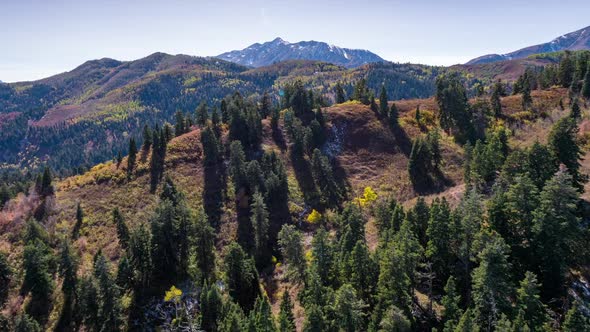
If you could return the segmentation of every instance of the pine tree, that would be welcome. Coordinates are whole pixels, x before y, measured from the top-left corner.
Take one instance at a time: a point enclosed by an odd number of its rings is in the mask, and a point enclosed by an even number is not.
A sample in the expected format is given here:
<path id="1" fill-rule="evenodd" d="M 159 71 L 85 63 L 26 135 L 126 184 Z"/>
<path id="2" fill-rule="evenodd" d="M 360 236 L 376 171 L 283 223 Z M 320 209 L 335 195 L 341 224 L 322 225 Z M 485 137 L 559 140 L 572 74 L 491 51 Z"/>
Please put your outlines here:
<path id="1" fill-rule="evenodd" d="M 74 301 L 76 292 L 78 261 L 70 247 L 68 240 L 65 240 L 62 245 L 60 256 L 59 271 L 63 279 L 62 285 L 62 289 L 64 296 L 64 303 L 60 319 L 58 323 L 59 329 L 71 329 L 74 318 Z"/>
<path id="2" fill-rule="evenodd" d="M 207 217 L 202 208 L 195 213 L 195 222 L 193 228 L 194 235 L 192 240 L 194 241 L 192 250 L 196 257 L 196 264 L 202 276 L 201 279 L 206 280 L 212 277 L 215 271 L 215 231 L 209 224 Z"/>
<path id="3" fill-rule="evenodd" d="M 588 64 L 584 78 L 584 81 L 581 92 L 581 95 L 588 100 L 589 98 L 590 100 L 590 62 L 588 62 Z"/>
<path id="4" fill-rule="evenodd" d="M 100 252 L 94 264 L 94 277 L 96 280 L 98 287 L 98 301 L 99 305 L 98 316 L 98 323 L 99 321 L 101 331 L 121 331 L 123 322 L 122 317 L 122 309 L 118 289 L 111 274 L 109 265 L 105 257 Z"/>
<path id="5" fill-rule="evenodd" d="M 179 109 L 175 114 L 175 128 L 174 133 L 176 137 L 183 135 L 186 131 L 186 124 L 185 120 L 184 115 Z"/>
<path id="6" fill-rule="evenodd" d="M 261 100 L 260 113 L 262 118 L 264 119 L 268 117 L 271 113 L 272 106 L 272 102 L 270 96 L 267 91 L 265 92 Z"/>
<path id="7" fill-rule="evenodd" d="M 575 120 L 569 117 L 564 117 L 556 122 L 549 133 L 548 144 L 558 161 L 566 166 L 568 171 L 572 176 L 573 184 L 580 192 L 583 191 L 584 184 L 587 180 L 586 176 L 580 173 L 580 162 L 582 154 L 583 154 L 578 144 L 577 135 L 578 131 L 578 127 Z"/>
<path id="8" fill-rule="evenodd" d="M 364 315 L 363 311 L 366 306 L 362 300 L 358 298 L 354 288 L 349 284 L 345 284 L 340 287 L 336 293 L 334 307 L 337 316 L 336 325 L 339 327 L 340 331 L 351 332 L 359 331 L 363 330 L 364 320 Z"/>
<path id="9" fill-rule="evenodd" d="M 391 128 L 397 128 L 399 125 L 399 112 L 395 103 L 392 103 L 392 105 L 390 109 L 388 114 L 389 124 Z"/>
<path id="10" fill-rule="evenodd" d="M 389 110 L 387 93 L 384 85 L 382 85 L 380 95 L 379 101 L 379 105 L 380 115 L 384 117 L 388 115 Z"/>
<path id="11" fill-rule="evenodd" d="M 545 306 L 540 299 L 540 284 L 538 284 L 536 276 L 533 272 L 526 271 L 524 279 L 520 282 L 520 286 L 517 291 L 517 308 L 519 311 L 519 316 L 522 315 L 523 322 L 533 331 L 543 331 L 543 326 L 548 319 Z"/>
<path id="12" fill-rule="evenodd" d="M 82 207 L 80 202 L 78 202 L 76 209 L 76 222 L 73 227 L 72 230 L 72 239 L 75 240 L 79 237 L 79 234 L 83 224 L 84 214 Z"/>
<path id="13" fill-rule="evenodd" d="M 558 76 L 560 85 L 565 88 L 570 88 L 573 78 L 575 68 L 574 67 L 574 63 L 570 51 L 566 51 L 560 62 L 558 72 Z"/>
<path id="14" fill-rule="evenodd" d="M 415 120 L 418 127 L 422 127 L 421 119 L 420 106 L 421 105 L 417 105 L 415 112 Z"/>
<path id="15" fill-rule="evenodd" d="M 317 305 L 311 305 L 306 308 L 306 312 L 304 325 L 303 330 L 305 332 L 321 332 L 325 331 L 326 325 L 326 320 L 322 311 L 321 307 Z"/>
<path id="16" fill-rule="evenodd" d="M 295 319 L 293 313 L 293 306 L 289 292 L 289 290 L 285 290 L 283 293 L 281 302 L 280 306 L 280 310 L 278 320 L 278 332 L 295 332 Z"/>
<path id="17" fill-rule="evenodd" d="M 448 268 L 451 264 L 450 233 L 450 225 L 451 217 L 449 204 L 443 196 L 442 200 L 436 198 L 432 204 L 430 210 L 430 215 L 428 221 L 428 226 L 426 233 L 428 240 L 426 247 L 426 256 L 433 264 L 432 269 L 440 280 L 445 280 L 449 273 Z"/>
<path id="18" fill-rule="evenodd" d="M 208 110 L 207 106 L 205 102 L 201 102 L 196 111 L 196 122 L 199 126 L 203 127 L 206 125 L 209 118 Z"/>
<path id="19" fill-rule="evenodd" d="M 148 229 L 143 222 L 130 234 L 129 247 L 128 249 L 130 262 L 137 275 L 137 286 L 144 288 L 146 288 L 150 285 L 151 277 L 153 273 L 153 264 L 151 255 L 152 251 L 152 236 Z"/>
<path id="20" fill-rule="evenodd" d="M 312 263 L 313 268 L 317 271 L 319 277 L 322 281 L 324 285 L 328 285 L 333 278 L 333 274 L 334 250 L 326 230 L 322 227 L 317 231 L 312 240 L 312 254 L 313 258 Z"/>
<path id="21" fill-rule="evenodd" d="M 340 82 L 337 82 L 335 89 L 336 99 L 336 103 L 339 104 L 344 103 L 346 100 L 346 96 L 343 88 Z"/>
<path id="22" fill-rule="evenodd" d="M 463 314 L 456 328 L 455 328 L 454 332 L 479 332 L 479 328 L 477 324 L 474 320 L 472 309 L 467 309 Z"/>
<path id="23" fill-rule="evenodd" d="M 119 288 L 124 292 L 131 289 L 134 285 L 134 274 L 135 272 L 128 257 L 128 254 L 124 254 L 119 260 L 117 271 L 116 279 L 116 283 Z"/>
<path id="24" fill-rule="evenodd" d="M 98 318 L 98 312 L 100 306 L 98 296 L 98 288 L 93 277 L 82 277 L 78 284 L 77 294 L 79 315 L 79 322 L 82 323 L 90 329 L 94 331 L 99 331 L 100 325 Z"/>
<path id="25" fill-rule="evenodd" d="M 15 324 L 15 332 L 39 332 L 43 331 L 43 330 L 37 321 L 25 313 L 23 313 L 23 314 L 17 317 Z"/>
<path id="26" fill-rule="evenodd" d="M 459 322 L 462 313 L 460 307 L 461 296 L 458 294 L 454 277 L 450 276 L 444 288 L 445 294 L 442 298 L 441 304 L 443 305 L 444 309 L 443 319 L 444 321 L 444 332 L 450 332 L 454 331 Z"/>
<path id="27" fill-rule="evenodd" d="M 522 89 L 522 104 L 523 110 L 527 110 L 532 106 L 531 85 L 529 78 L 528 72 L 525 72 L 524 77 Z"/>
<path id="28" fill-rule="evenodd" d="M 39 317 L 45 315 L 51 300 L 50 298 L 54 288 L 54 284 L 53 277 L 51 273 L 52 258 L 50 250 L 44 242 L 37 238 L 27 241 L 27 245 L 24 247 L 23 258 L 24 280 L 23 279 L 22 291 L 31 293 L 31 301 L 27 309 L 28 313 L 35 317 Z"/>
<path id="29" fill-rule="evenodd" d="M 494 84 L 493 91 L 491 96 L 491 100 L 492 108 L 494 112 L 494 117 L 498 118 L 502 116 L 502 112 L 501 97 L 503 96 L 504 92 L 504 88 L 500 80 Z"/>
<path id="30" fill-rule="evenodd" d="M 40 191 L 37 192 L 43 197 L 45 197 L 50 196 L 54 194 L 54 190 L 52 182 L 52 176 L 49 167 L 45 167 L 43 173 L 41 181 Z"/>
<path id="31" fill-rule="evenodd" d="M 581 111 L 577 97 L 572 101 L 570 114 L 569 116 L 577 121 L 580 119 L 581 119 Z"/>
<path id="32" fill-rule="evenodd" d="M 251 222 L 254 229 L 255 251 L 255 257 L 258 266 L 262 267 L 266 265 L 270 258 L 270 251 L 268 245 L 268 240 L 269 216 L 263 197 L 260 193 L 255 193 L 253 196 L 251 208 Z"/>
<path id="33" fill-rule="evenodd" d="M 119 241 L 119 242 L 123 248 L 127 248 L 128 246 L 130 234 L 129 236 L 129 230 L 127 226 L 123 217 L 118 208 L 114 208 L 112 213 L 113 217 L 113 222 L 117 228 L 117 233 Z"/>
<path id="34" fill-rule="evenodd" d="M 473 286 L 474 320 L 481 326 L 490 331 L 496 324 L 502 313 L 508 313 L 511 308 L 511 304 L 508 300 L 512 292 L 512 288 L 509 282 L 510 278 L 510 265 L 508 262 L 508 256 L 509 248 L 501 237 L 497 234 L 490 234 L 491 238 L 478 255 L 481 264 L 473 270 Z"/>
<path id="35" fill-rule="evenodd" d="M 143 143 L 142 148 L 145 152 L 149 151 L 150 147 L 152 146 L 153 140 L 152 136 L 152 132 L 148 126 L 149 125 L 145 125 L 143 129 Z"/>
<path id="36" fill-rule="evenodd" d="M 548 181 L 540 195 L 539 205 L 534 212 L 533 231 L 535 240 L 532 244 L 534 255 L 537 260 L 544 292 L 548 295 L 556 295 L 560 293 L 565 272 L 576 256 L 576 245 L 580 239 L 580 221 L 577 215 L 577 206 L 579 199 L 579 194 L 571 184 L 572 180 L 571 175 L 564 171 L 558 171 L 554 177 Z"/>
<path id="37" fill-rule="evenodd" d="M 580 308 L 580 304 L 576 303 L 568 310 L 563 325 L 563 332 L 571 332 L 586 331 L 590 330 L 590 322 L 584 314 Z"/>
<path id="38" fill-rule="evenodd" d="M 245 253 L 238 243 L 232 242 L 226 248 L 226 252 L 224 261 L 225 279 L 228 291 L 231 297 L 236 300 L 243 310 L 248 311 L 254 307 L 254 303 L 260 294 L 260 290 L 258 282 L 258 275 L 252 259 L 247 258 Z"/>
<path id="39" fill-rule="evenodd" d="M 379 332 L 407 332 L 411 331 L 411 322 L 406 316 L 403 311 L 398 308 L 394 306 L 390 306 L 388 310 L 386 311 L 382 320 L 379 325 Z"/>
<path id="40" fill-rule="evenodd" d="M 0 307 L 5 303 L 8 297 L 9 288 L 11 280 L 13 275 L 13 271 L 8 261 L 8 257 L 4 252 L 0 252 Z"/>
<path id="41" fill-rule="evenodd" d="M 312 162 L 312 170 L 317 186 L 320 191 L 322 203 L 328 206 L 336 206 L 343 198 L 340 188 L 333 175 L 332 169 L 327 157 L 324 156 L 318 148 L 313 151 Z"/>
<path id="42" fill-rule="evenodd" d="M 439 120 L 441 128 L 449 134 L 453 134 L 458 142 L 462 144 L 474 140 L 474 129 L 472 121 L 472 114 L 469 110 L 469 105 L 466 90 L 459 78 L 457 74 L 442 75 L 437 80 L 436 84 L 437 86 L 436 99 L 440 110 L 439 115 Z"/>
<path id="43" fill-rule="evenodd" d="M 220 108 L 221 118 L 222 123 L 227 124 L 230 122 L 230 116 L 226 100 L 224 99 L 223 99 L 220 104 Z"/>
<path id="44" fill-rule="evenodd" d="M 216 331 L 217 329 L 218 322 L 221 317 L 223 308 L 222 298 L 216 285 L 209 286 L 205 281 L 205 283 L 201 290 L 200 300 L 201 318 L 201 328 L 205 331 Z"/>
<path id="45" fill-rule="evenodd" d="M 278 243 L 282 254 L 287 264 L 287 271 L 289 276 L 296 282 L 303 280 L 306 264 L 304 256 L 304 251 L 301 232 L 296 229 L 294 225 L 284 225 L 278 235 Z"/>
<path id="46" fill-rule="evenodd" d="M 372 299 L 372 296 L 376 288 L 377 284 L 379 268 L 377 264 L 373 259 L 366 244 L 362 241 L 358 241 L 351 254 L 349 260 L 350 272 L 349 283 L 355 290 L 359 298 L 363 300 L 365 303 L 369 304 Z"/>

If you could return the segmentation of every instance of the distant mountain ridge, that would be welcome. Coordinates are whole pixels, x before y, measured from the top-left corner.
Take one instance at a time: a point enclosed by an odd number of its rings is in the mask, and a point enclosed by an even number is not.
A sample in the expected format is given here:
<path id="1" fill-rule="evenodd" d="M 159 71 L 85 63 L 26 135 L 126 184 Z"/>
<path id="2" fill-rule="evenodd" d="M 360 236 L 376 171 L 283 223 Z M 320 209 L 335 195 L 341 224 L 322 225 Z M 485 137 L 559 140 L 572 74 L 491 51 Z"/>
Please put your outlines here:
<path id="1" fill-rule="evenodd" d="M 368 63 L 381 62 L 385 61 L 383 58 L 367 50 L 353 49 L 343 48 L 322 42 L 314 41 L 303 41 L 295 43 L 288 42 L 280 38 L 277 38 L 272 41 L 261 44 L 256 43 L 242 50 L 236 50 L 224 53 L 217 56 L 219 58 L 228 61 L 251 67 L 260 67 L 287 60 L 313 60 L 327 62 L 343 66 L 349 68 L 354 68 Z"/>
<path id="2" fill-rule="evenodd" d="M 527 47 L 507 54 L 489 54 L 471 60 L 467 63 L 468 65 L 489 63 L 507 60 L 525 58 L 531 55 L 536 54 L 568 50 L 574 51 L 577 50 L 590 50 L 590 26 L 561 36 L 547 43 Z"/>

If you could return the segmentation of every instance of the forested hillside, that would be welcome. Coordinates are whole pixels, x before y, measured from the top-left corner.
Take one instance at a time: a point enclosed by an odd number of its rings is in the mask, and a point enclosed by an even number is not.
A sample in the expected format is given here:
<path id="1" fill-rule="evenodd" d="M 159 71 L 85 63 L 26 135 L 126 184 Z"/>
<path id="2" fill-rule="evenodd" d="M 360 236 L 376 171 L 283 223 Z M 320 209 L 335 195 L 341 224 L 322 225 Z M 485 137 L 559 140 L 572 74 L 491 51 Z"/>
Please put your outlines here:
<path id="1" fill-rule="evenodd" d="M 93 134 L 92 144 L 111 151 L 102 155 L 105 161 L 71 176 L 60 176 L 50 161 L 37 176 L 8 173 L 13 185 L 2 188 L 3 208 L 0 214 L 0 329 L 23 331 L 199 331 L 590 331 L 588 174 L 590 71 L 588 53 L 550 54 L 552 64 L 524 67 L 513 80 L 497 81 L 495 74 L 478 79 L 470 72 L 412 65 L 372 64 L 351 71 L 325 63 L 289 62 L 252 70 L 211 59 L 184 59 L 162 55 L 144 65 L 103 60 L 93 82 L 80 94 L 68 96 L 71 104 L 47 98 L 69 79 L 52 79 L 50 91 L 36 91 L 38 99 L 28 95 L 35 86 L 9 85 L 3 99 L 12 115 L 18 100 L 31 100 L 25 140 L 53 138 L 57 144 L 43 147 L 79 158 L 86 142 L 65 139 Z M 119 85 L 120 79 L 143 71 L 131 85 Z M 124 108 L 107 108 L 105 100 L 128 102 Z M 54 123 L 57 115 L 76 114 Z M 162 72 L 145 69 L 157 65 Z"/>

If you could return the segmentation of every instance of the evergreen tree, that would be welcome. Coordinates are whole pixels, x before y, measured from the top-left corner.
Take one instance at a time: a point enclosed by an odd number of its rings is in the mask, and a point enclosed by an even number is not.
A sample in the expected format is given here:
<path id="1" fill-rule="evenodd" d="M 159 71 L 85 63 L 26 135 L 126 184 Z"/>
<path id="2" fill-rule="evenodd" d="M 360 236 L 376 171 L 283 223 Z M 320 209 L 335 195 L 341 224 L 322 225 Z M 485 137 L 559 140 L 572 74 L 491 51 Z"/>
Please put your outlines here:
<path id="1" fill-rule="evenodd" d="M 362 241 L 358 241 L 351 254 L 348 263 L 351 271 L 349 280 L 350 284 L 355 290 L 359 298 L 369 305 L 372 301 L 372 297 L 377 286 L 379 268 L 377 264 L 373 259 L 366 244 Z"/>
<path id="2" fill-rule="evenodd" d="M 397 128 L 399 125 L 399 112 L 395 103 L 392 103 L 392 105 L 390 109 L 389 110 L 388 116 L 389 120 L 389 124 L 391 128 Z"/>
<path id="3" fill-rule="evenodd" d="M 379 103 L 379 112 L 382 117 L 387 116 L 389 111 L 388 100 L 387 91 L 386 93 L 385 87 L 386 86 L 382 85 L 380 94 Z"/>
<path id="4" fill-rule="evenodd" d="M 584 78 L 584 81 L 581 92 L 581 95 L 588 100 L 589 98 L 590 100 L 590 62 L 588 62 L 588 64 Z"/>
<path id="5" fill-rule="evenodd" d="M 327 325 L 325 319 L 324 315 L 320 306 L 316 305 L 311 305 L 308 307 L 306 307 L 306 312 L 304 325 L 303 330 L 305 332 L 321 332 L 325 331 L 326 325 Z"/>
<path id="6" fill-rule="evenodd" d="M 560 62 L 558 72 L 558 77 L 560 85 L 565 88 L 570 88 L 573 78 L 575 68 L 574 65 L 574 61 L 572 58 L 570 51 L 566 51 Z"/>
<path id="7" fill-rule="evenodd" d="M 458 75 L 454 74 L 439 76 L 436 83 L 437 87 L 436 98 L 440 110 L 439 117 L 440 126 L 449 134 L 453 134 L 458 142 L 463 144 L 474 139 L 474 129 L 472 121 L 472 114 L 469 110 L 469 105 L 465 88 L 460 80 Z"/>
<path id="8" fill-rule="evenodd" d="M 272 106 L 272 102 L 270 96 L 267 91 L 265 92 L 261 100 L 260 113 L 262 118 L 264 119 L 268 117 L 271 113 Z"/>
<path id="9" fill-rule="evenodd" d="M 460 307 L 461 296 L 458 294 L 454 277 L 450 276 L 444 288 L 445 294 L 442 298 L 441 304 L 444 306 L 444 311 L 443 315 L 444 327 L 443 332 L 452 332 L 458 324 L 462 314 Z"/>
<path id="10" fill-rule="evenodd" d="M 335 89 L 336 99 L 336 103 L 339 104 L 344 103 L 346 100 L 346 96 L 343 88 L 340 82 L 337 82 Z"/>
<path id="11" fill-rule="evenodd" d="M 219 292 L 217 286 L 213 285 L 209 286 L 206 282 L 201 290 L 200 299 L 201 323 L 200 328 L 206 331 L 217 331 L 218 322 L 221 317 L 223 306 L 221 294 Z"/>
<path id="12" fill-rule="evenodd" d="M 570 117 L 577 121 L 582 118 L 580 117 L 582 116 L 581 111 L 578 100 L 577 98 L 573 100 L 571 106 Z"/>
<path id="13" fill-rule="evenodd" d="M 464 284 L 464 288 L 467 292 L 467 302 L 470 302 L 470 295 L 469 290 L 471 271 L 471 263 L 475 258 L 477 254 L 473 247 L 474 242 L 483 222 L 483 216 L 484 214 L 480 196 L 475 190 L 466 193 L 456 211 L 456 220 L 457 224 L 452 231 L 454 239 L 451 241 L 456 241 L 454 252 L 463 266 L 463 272 L 460 276 Z"/>
<path id="14" fill-rule="evenodd" d="M 334 206 L 340 203 L 343 197 L 339 186 L 334 177 L 331 166 L 327 158 L 321 153 L 319 149 L 315 149 L 313 152 L 312 161 L 312 170 L 317 186 L 320 191 L 322 203 L 328 206 Z"/>
<path id="15" fill-rule="evenodd" d="M 238 243 L 232 242 L 227 247 L 224 262 L 225 280 L 229 294 L 245 311 L 249 311 L 254 307 L 254 303 L 260 294 L 260 290 L 258 282 L 258 275 L 252 259 L 246 257 L 246 254 Z"/>
<path id="16" fill-rule="evenodd" d="M 520 286 L 517 291 L 517 308 L 519 311 L 519 316 L 522 315 L 523 322 L 533 331 L 543 331 L 543 326 L 548 319 L 545 306 L 540 299 L 540 284 L 537 283 L 537 279 L 534 273 L 527 271 L 523 280 L 520 282 Z"/>
<path id="17" fill-rule="evenodd" d="M 500 80 L 494 84 L 493 91 L 491 96 L 491 100 L 492 108 L 494 112 L 494 117 L 498 118 L 502 116 L 502 112 L 501 97 L 505 94 L 503 85 Z"/>
<path id="18" fill-rule="evenodd" d="M 392 305 L 385 313 L 384 317 L 379 325 L 379 332 L 407 332 L 411 331 L 411 322 L 406 316 L 403 311 L 398 308 Z"/>
<path id="19" fill-rule="evenodd" d="M 39 332 L 43 331 L 43 330 L 37 321 L 25 313 L 17 317 L 15 324 L 15 332 Z"/>
<path id="20" fill-rule="evenodd" d="M 304 255 L 304 251 L 301 232 L 296 229 L 294 225 L 284 225 L 278 235 L 278 243 L 282 254 L 287 264 L 287 271 L 289 276 L 296 282 L 303 280 L 303 277 L 306 265 Z"/>
<path id="21" fill-rule="evenodd" d="M 280 310 L 278 318 L 278 332 L 295 332 L 295 319 L 293 313 L 293 306 L 289 292 L 289 290 L 285 290 L 283 293 L 281 302 L 280 306 Z"/>
<path id="22" fill-rule="evenodd" d="M 523 110 L 527 110 L 528 109 L 532 106 L 531 85 L 529 76 L 528 72 L 525 71 L 523 82 L 522 91 L 522 104 Z"/>
<path id="23" fill-rule="evenodd" d="M 572 178 L 567 172 L 559 171 L 553 178 L 548 181 L 540 195 L 539 205 L 534 212 L 533 231 L 535 240 L 532 245 L 535 257 L 539 263 L 539 267 L 543 288 L 547 295 L 557 295 L 561 291 L 564 275 L 568 267 L 576 257 L 576 250 L 580 235 L 580 222 L 576 212 L 579 199 L 579 194 L 571 184 Z"/>
<path id="24" fill-rule="evenodd" d="M 78 202 L 76 209 L 76 222 L 73 227 L 72 230 L 72 239 L 76 240 L 79 236 L 79 234 L 83 224 L 84 214 L 82 207 L 80 202 Z"/>
<path id="25" fill-rule="evenodd" d="M 69 243 L 67 240 L 63 242 L 60 255 L 60 262 L 59 266 L 60 274 L 63 278 L 62 289 L 64 296 L 64 303 L 60 319 L 58 325 L 60 329 L 70 329 L 72 326 L 74 315 L 74 301 L 76 292 L 78 261 L 70 247 Z"/>
<path id="26" fill-rule="evenodd" d="M 31 300 L 26 311 L 34 317 L 40 317 L 45 315 L 51 300 L 50 298 L 54 288 L 54 283 L 51 268 L 53 264 L 50 250 L 45 243 L 38 239 L 28 240 L 23 253 L 23 260 L 24 278 L 21 290 L 26 293 L 31 292 Z"/>
<path id="27" fill-rule="evenodd" d="M 449 204 L 443 196 L 442 200 L 436 197 L 430 208 L 430 215 L 428 221 L 428 227 L 426 233 L 428 240 L 426 247 L 426 256 L 433 264 L 432 269 L 440 280 L 444 280 L 448 277 L 449 271 L 449 267 L 452 263 L 450 243 L 450 224 L 451 220 Z"/>
<path id="28" fill-rule="evenodd" d="M 573 184 L 580 192 L 583 191 L 583 186 L 588 177 L 580 173 L 580 162 L 582 153 L 577 140 L 578 127 L 575 120 L 569 117 L 565 117 L 557 121 L 550 131 L 548 139 L 548 144 L 558 161 L 566 166 L 568 171 L 572 176 Z"/>
<path id="29" fill-rule="evenodd" d="M 85 323 L 83 324 L 93 331 L 99 331 L 100 323 L 98 319 L 99 304 L 98 293 L 98 288 L 92 277 L 85 277 L 80 280 L 77 292 L 79 316 L 77 320 L 80 323 Z"/>
<path id="30" fill-rule="evenodd" d="M 227 124 L 230 122 L 230 116 L 227 103 L 225 99 L 223 99 L 220 104 L 220 108 L 221 118 L 222 123 Z"/>
<path id="31" fill-rule="evenodd" d="M 538 189 L 541 190 L 546 182 L 548 180 L 557 172 L 558 168 L 557 160 L 550 149 L 546 145 L 542 145 L 537 140 L 527 151 L 525 158 L 525 166 L 526 170 L 529 174 L 531 180 L 536 184 Z"/>
<path id="32" fill-rule="evenodd" d="M 366 84 L 366 80 L 362 77 L 355 85 L 352 100 L 355 100 L 360 102 L 365 105 L 369 105 L 370 103 L 370 93 L 368 88 Z"/>
<path id="33" fill-rule="evenodd" d="M 574 303 L 574 304 L 568 311 L 565 318 L 563 325 L 563 332 L 571 332 L 586 331 L 590 330 L 590 322 L 584 314 L 580 308 L 580 306 L 578 303 Z"/>
<path id="34" fill-rule="evenodd" d="M 153 263 L 151 255 L 152 251 L 152 236 L 148 229 L 144 223 L 141 223 L 131 234 L 129 242 L 129 247 L 128 249 L 130 262 L 136 272 L 136 282 L 138 287 L 146 288 L 150 285 L 151 277 L 153 273 Z"/>
<path id="35" fill-rule="evenodd" d="M 122 317 L 122 309 L 118 289 L 111 274 L 109 265 L 105 257 L 100 253 L 99 253 L 94 265 L 94 277 L 96 280 L 98 287 L 98 301 L 99 305 L 98 316 L 98 321 L 100 325 L 100 331 L 121 331 L 123 322 Z"/>
<path id="36" fill-rule="evenodd" d="M 208 110 L 207 106 L 205 102 L 201 102 L 196 111 L 196 122 L 200 127 L 204 127 L 206 125 L 209 118 Z"/>
<path id="37" fill-rule="evenodd" d="M 137 148 L 136 143 L 134 138 L 131 138 L 129 142 L 129 146 L 128 161 L 127 173 L 128 177 L 131 177 L 136 166 L 136 162 Z"/>
<path id="38" fill-rule="evenodd" d="M 256 332 L 277 332 L 276 328 L 272 314 L 270 305 L 266 296 L 259 296 L 256 301 L 255 305 L 254 310 L 250 312 L 250 316 L 249 318 Z"/>
<path id="39" fill-rule="evenodd" d="M 214 276 L 215 268 L 215 231 L 209 224 L 207 217 L 202 208 L 197 210 L 194 217 L 195 221 L 192 228 L 193 236 L 192 240 L 193 242 L 193 247 L 192 249 L 195 256 L 196 265 L 201 273 L 201 279 L 206 280 Z"/>
<path id="40" fill-rule="evenodd" d="M 123 248 L 127 248 L 128 246 L 130 234 L 129 236 L 129 230 L 127 226 L 123 217 L 118 208 L 114 208 L 112 213 L 113 217 L 113 222 L 117 228 L 117 232 L 118 238 L 120 243 Z"/>
<path id="41" fill-rule="evenodd" d="M 414 140 L 408 162 L 408 171 L 412 184 L 416 190 L 421 191 L 430 187 L 432 183 L 432 179 L 430 177 L 430 173 L 432 157 L 428 146 L 424 140 L 420 137 Z"/>
<path id="42" fill-rule="evenodd" d="M 266 265 L 270 258 L 270 251 L 268 247 L 268 226 L 269 228 L 268 212 L 263 197 L 260 193 L 255 193 L 253 196 L 251 208 L 252 213 L 251 218 L 251 222 L 254 229 L 255 249 L 255 254 L 257 265 L 262 267 Z"/>
<path id="43" fill-rule="evenodd" d="M 328 285 L 333 278 L 334 249 L 329 238 L 328 232 L 322 227 L 315 234 L 312 240 L 312 254 L 313 258 L 312 265 L 324 285 Z"/>
<path id="44" fill-rule="evenodd" d="M 119 260 L 117 271 L 116 279 L 116 283 L 119 288 L 124 292 L 131 289 L 134 285 L 134 274 L 135 272 L 132 266 L 127 254 L 124 254 Z"/>
<path id="45" fill-rule="evenodd" d="M 175 128 L 174 132 L 176 137 L 183 135 L 186 131 L 185 128 L 185 121 L 183 113 L 179 110 L 175 113 L 175 119 L 176 123 L 175 124 Z"/>
<path id="46" fill-rule="evenodd" d="M 467 309 L 463 314 L 457 326 L 454 331 L 457 332 L 478 332 L 479 328 L 477 324 L 474 319 L 472 309 Z"/>
<path id="47" fill-rule="evenodd" d="M 8 258 L 6 254 L 0 251 L 0 307 L 5 303 L 8 297 L 9 288 L 11 280 L 13 275 L 13 271 L 8 261 Z"/>
<path id="48" fill-rule="evenodd" d="M 52 177 L 50 169 L 46 166 L 44 169 L 41 181 L 40 191 L 39 189 L 38 192 L 42 197 L 45 197 L 50 196 L 54 194 L 54 190 L 52 182 Z"/>
<path id="49" fill-rule="evenodd" d="M 345 284 L 340 287 L 336 293 L 334 308 L 337 315 L 336 325 L 338 326 L 340 331 L 351 332 L 359 331 L 363 330 L 364 322 L 364 315 L 363 311 L 366 305 L 360 298 L 359 300 L 353 287 L 349 284 Z"/>
<path id="50" fill-rule="evenodd" d="M 492 330 L 492 327 L 496 325 L 502 313 L 507 314 L 511 308 L 511 304 L 508 300 L 512 292 L 512 288 L 509 283 L 510 277 L 510 265 L 507 258 L 509 249 L 503 239 L 497 234 L 491 233 L 489 241 L 478 255 L 481 264 L 473 270 L 473 290 L 474 318 L 476 322 L 487 330 Z"/>
<path id="51" fill-rule="evenodd" d="M 152 146 L 153 140 L 152 136 L 152 132 L 148 126 L 149 125 L 145 125 L 143 129 L 143 143 L 142 148 L 145 152 L 149 151 L 150 147 Z"/>

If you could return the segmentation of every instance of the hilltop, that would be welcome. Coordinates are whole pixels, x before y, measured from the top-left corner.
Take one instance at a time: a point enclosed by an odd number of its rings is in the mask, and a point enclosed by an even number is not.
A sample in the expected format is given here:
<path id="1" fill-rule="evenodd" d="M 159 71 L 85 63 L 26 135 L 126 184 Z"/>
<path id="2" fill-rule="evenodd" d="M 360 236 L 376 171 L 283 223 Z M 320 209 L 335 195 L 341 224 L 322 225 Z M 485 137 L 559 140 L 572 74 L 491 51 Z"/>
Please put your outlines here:
<path id="1" fill-rule="evenodd" d="M 363 50 L 343 48 L 322 42 L 314 41 L 303 41 L 295 43 L 288 42 L 280 38 L 277 38 L 272 41 L 261 43 L 256 43 L 242 50 L 235 50 L 218 55 L 217 57 L 227 61 L 234 62 L 244 66 L 257 67 L 267 66 L 279 62 L 290 60 L 309 60 L 326 62 L 331 63 L 349 68 L 354 68 L 365 64 L 384 61 L 381 57 L 367 50 Z"/>
<path id="2" fill-rule="evenodd" d="M 528 57 L 535 54 L 549 53 L 554 52 L 569 50 L 569 51 L 588 50 L 590 49 L 590 26 L 585 28 L 566 34 L 556 38 L 549 42 L 523 48 L 516 51 L 505 54 L 489 54 L 473 59 L 466 63 L 468 65 L 482 64 L 508 60 L 520 59 Z"/>

